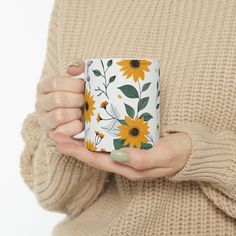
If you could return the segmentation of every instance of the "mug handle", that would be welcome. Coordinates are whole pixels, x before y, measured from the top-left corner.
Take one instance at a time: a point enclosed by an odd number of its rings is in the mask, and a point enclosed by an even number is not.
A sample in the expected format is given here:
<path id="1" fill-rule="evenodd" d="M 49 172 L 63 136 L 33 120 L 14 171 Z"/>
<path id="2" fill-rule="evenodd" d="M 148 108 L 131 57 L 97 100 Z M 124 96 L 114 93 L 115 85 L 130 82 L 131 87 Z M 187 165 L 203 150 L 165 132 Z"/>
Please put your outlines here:
<path id="1" fill-rule="evenodd" d="M 84 139 L 85 137 L 85 131 L 84 128 L 81 132 L 73 136 L 74 139 Z M 71 76 L 71 78 L 85 80 L 85 76 L 84 72 L 80 74 L 81 75 Z"/>

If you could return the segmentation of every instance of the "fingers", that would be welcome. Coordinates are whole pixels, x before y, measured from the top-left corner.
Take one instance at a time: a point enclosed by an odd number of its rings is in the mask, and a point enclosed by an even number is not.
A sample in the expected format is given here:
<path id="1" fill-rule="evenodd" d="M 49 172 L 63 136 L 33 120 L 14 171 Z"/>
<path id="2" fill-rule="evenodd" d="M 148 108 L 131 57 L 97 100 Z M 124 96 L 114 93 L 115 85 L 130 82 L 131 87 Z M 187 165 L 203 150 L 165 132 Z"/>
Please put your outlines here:
<path id="1" fill-rule="evenodd" d="M 57 151 L 66 155 L 74 157 L 85 163 L 90 166 L 104 171 L 111 172 L 124 176 L 129 179 L 133 181 L 140 180 L 157 178 L 158 177 L 163 177 L 171 173 L 171 168 L 155 168 L 147 170 L 137 170 L 132 168 L 128 166 L 122 165 L 118 163 L 114 162 L 110 159 L 108 154 L 92 152 L 87 150 L 81 143 L 77 143 L 73 142 L 66 142 L 58 143 L 56 147 Z"/>
<path id="2" fill-rule="evenodd" d="M 129 160 L 126 162 L 122 162 L 122 165 L 126 165 L 131 167 L 137 170 L 143 170 L 153 168 L 169 168 L 171 163 L 170 164 L 170 159 L 172 159 L 172 152 L 166 147 L 161 144 L 161 143 L 157 142 L 157 144 L 152 148 L 148 150 L 142 150 L 134 148 L 123 148 L 119 150 L 114 152 L 114 153 L 118 153 L 122 155 L 123 151 L 126 155 L 128 152 Z"/>
<path id="3" fill-rule="evenodd" d="M 72 78 L 68 78 L 59 76 L 53 76 L 55 77 L 46 78 L 42 79 L 38 84 L 37 89 L 37 94 L 35 106 L 36 111 L 38 115 L 39 124 L 43 128 L 48 131 L 54 129 L 58 127 L 57 131 L 59 131 L 67 135 L 71 136 L 77 133 L 79 133 L 82 128 L 82 123 L 78 119 L 82 117 L 81 112 L 84 101 L 84 81 Z M 75 76 L 80 76 L 84 71 L 84 64 L 82 60 L 78 59 L 78 60 L 70 63 L 67 69 L 69 75 Z"/>
<path id="4" fill-rule="evenodd" d="M 50 112 L 47 112 L 40 116 L 40 121 L 39 119 L 40 124 L 45 130 L 49 131 L 56 128 L 61 125 L 72 121 L 75 120 L 79 120 L 81 116 L 82 114 L 81 109 L 69 108 L 63 108 L 65 109 L 57 108 L 59 109 L 55 109 Z M 81 121 L 77 121 L 79 122 Z"/>
<path id="5" fill-rule="evenodd" d="M 83 141 L 79 140 L 79 141 L 74 139 L 71 137 L 61 133 L 53 131 L 51 131 L 48 133 L 50 138 L 55 142 L 58 143 L 62 143 L 64 142 L 77 144 L 80 143 L 80 145 L 83 145 Z"/>
<path id="6" fill-rule="evenodd" d="M 134 181 L 139 180 L 150 179 L 167 176 L 173 174 L 174 170 L 171 168 L 155 168 L 144 170 L 137 170 L 125 165 L 112 161 L 108 154 L 92 152 L 85 148 L 82 141 L 78 141 L 72 138 L 59 133 L 52 132 L 49 133 L 49 135 L 57 144 L 56 149 L 57 151 L 66 155 L 74 157 L 93 167 L 101 170 L 115 173 L 124 176 L 129 179 Z"/>
<path id="7" fill-rule="evenodd" d="M 126 173 L 130 167 L 122 166 L 119 164 L 114 162 L 110 159 L 108 154 L 92 152 L 85 148 L 81 141 L 79 142 L 72 138 L 58 133 L 52 132 L 50 132 L 49 135 L 52 139 L 54 141 L 57 143 L 56 150 L 66 155 L 75 157 L 76 158 L 95 168 L 116 173 L 120 172 L 121 173 L 122 173 L 121 169 L 126 169 Z"/>
<path id="8" fill-rule="evenodd" d="M 82 94 L 71 93 L 65 92 L 53 92 L 40 97 L 39 96 L 36 102 L 36 108 L 39 112 L 44 111 L 50 111 L 56 108 L 75 108 L 82 107 L 84 102 L 84 95 Z"/>
<path id="9" fill-rule="evenodd" d="M 81 132 L 82 132 L 83 128 L 83 125 L 81 121 L 77 120 L 74 120 L 70 122 L 59 126 L 56 128 L 55 132 L 58 132 L 68 136 L 73 136 Z"/>
<path id="10" fill-rule="evenodd" d="M 131 168 L 130 167 L 122 166 L 117 163 L 114 162 L 110 159 L 108 154 L 96 152 L 92 152 L 85 148 L 81 143 L 67 142 L 63 143 L 63 142 L 57 144 L 56 150 L 69 156 L 72 156 L 82 161 L 92 167 L 102 170 L 116 173 L 120 173 L 127 172 L 127 170 Z M 124 171 L 121 170 L 122 167 Z"/>
<path id="11" fill-rule="evenodd" d="M 84 91 L 84 81 L 81 79 L 68 78 L 56 76 L 57 77 L 50 78 L 46 78 L 40 81 L 40 82 L 37 87 L 37 90 L 38 94 L 44 94 L 57 91 L 64 91 L 76 93 L 83 93 Z"/>

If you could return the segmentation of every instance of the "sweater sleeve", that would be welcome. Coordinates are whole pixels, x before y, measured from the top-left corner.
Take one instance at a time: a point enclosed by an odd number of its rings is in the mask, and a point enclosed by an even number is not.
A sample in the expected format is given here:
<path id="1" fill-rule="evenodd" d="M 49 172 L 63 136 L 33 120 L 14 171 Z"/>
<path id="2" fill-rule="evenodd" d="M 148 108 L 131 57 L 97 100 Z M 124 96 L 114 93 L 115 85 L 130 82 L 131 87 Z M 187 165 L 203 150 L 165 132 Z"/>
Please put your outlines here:
<path id="1" fill-rule="evenodd" d="M 56 151 L 52 141 L 47 136 L 45 132 L 40 127 L 37 121 L 37 113 L 34 111 L 25 118 L 21 132 L 25 145 L 20 158 L 20 172 L 23 179 L 26 184 L 34 194 L 40 205 L 47 210 L 59 212 L 74 216 L 79 214 L 96 200 L 103 190 L 107 181 L 108 172 L 105 172 L 91 167 L 75 158 L 61 154 Z M 59 12 L 59 0 L 56 0 L 51 17 L 48 35 L 48 45 L 45 63 L 44 66 L 41 77 L 54 75 L 58 73 L 57 60 L 57 39 L 56 35 L 57 29 L 57 16 Z"/>
<path id="2" fill-rule="evenodd" d="M 186 123 L 182 124 L 171 125 L 165 128 L 164 136 L 169 133 L 176 132 L 183 132 L 190 136 L 192 143 L 192 151 L 185 167 L 173 176 L 166 178 L 172 181 L 197 181 L 205 194 L 214 204 L 232 218 L 236 218 L 236 132 L 228 130 L 212 131 L 207 127 L 198 123 Z"/>

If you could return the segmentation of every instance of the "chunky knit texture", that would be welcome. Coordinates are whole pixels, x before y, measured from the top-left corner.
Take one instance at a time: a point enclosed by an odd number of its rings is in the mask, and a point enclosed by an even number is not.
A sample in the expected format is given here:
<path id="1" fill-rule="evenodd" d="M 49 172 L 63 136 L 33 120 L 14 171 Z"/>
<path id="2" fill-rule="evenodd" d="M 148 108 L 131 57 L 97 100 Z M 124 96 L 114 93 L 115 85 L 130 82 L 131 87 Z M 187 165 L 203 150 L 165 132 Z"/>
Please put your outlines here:
<path id="1" fill-rule="evenodd" d="M 56 0 L 52 14 L 49 30 L 48 46 L 44 69 L 41 77 L 57 75 L 66 76 L 67 63 L 77 57 L 84 59 L 98 57 L 151 57 L 161 59 L 161 137 L 172 132 L 185 132 L 191 137 L 193 149 L 186 166 L 173 177 L 139 181 L 132 181 L 122 176 L 95 169 L 74 158 L 57 153 L 44 132 L 39 128 L 35 111 L 25 119 L 22 132 L 25 143 L 25 147 L 21 157 L 21 173 L 25 182 L 36 196 L 40 205 L 47 210 L 65 213 L 65 220 L 56 225 L 53 231 L 53 236 L 96 236 L 103 235 L 125 236 L 177 235 L 236 236 L 236 0 L 230 0 L 118 0 Z"/>

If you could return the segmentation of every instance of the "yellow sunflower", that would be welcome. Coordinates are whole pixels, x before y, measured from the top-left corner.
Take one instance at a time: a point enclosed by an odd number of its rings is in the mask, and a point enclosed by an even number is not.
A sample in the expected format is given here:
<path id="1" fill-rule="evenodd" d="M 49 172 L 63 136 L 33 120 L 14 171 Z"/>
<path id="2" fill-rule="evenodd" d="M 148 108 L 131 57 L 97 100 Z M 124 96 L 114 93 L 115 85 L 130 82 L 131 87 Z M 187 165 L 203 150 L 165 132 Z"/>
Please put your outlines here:
<path id="1" fill-rule="evenodd" d="M 94 115 L 93 111 L 95 110 L 94 103 L 95 105 L 95 101 L 93 99 L 93 95 L 92 97 L 89 90 L 85 90 L 84 98 L 84 102 L 85 118 L 85 122 L 87 123 L 91 121 L 91 117 Z"/>
<path id="2" fill-rule="evenodd" d="M 151 62 L 147 60 L 123 60 L 119 62 L 116 63 L 122 67 L 121 70 L 122 71 L 124 71 L 123 75 L 127 77 L 125 78 L 130 78 L 132 75 L 135 82 L 138 81 L 139 78 L 141 78 L 141 80 L 144 80 L 144 71 L 150 71 L 148 67 L 150 64 L 151 66 Z"/>
<path id="3" fill-rule="evenodd" d="M 90 141 L 92 140 L 89 140 L 85 141 L 85 146 L 88 150 L 92 151 L 96 151 L 97 148 L 96 147 L 94 143 L 95 142 Z"/>
<path id="4" fill-rule="evenodd" d="M 146 135 L 150 134 L 149 133 L 148 129 L 149 127 L 147 122 L 145 122 L 143 116 L 142 118 L 138 118 L 138 116 L 135 117 L 135 119 L 129 118 L 131 117 L 126 116 L 125 119 L 126 124 L 125 124 L 118 126 L 120 133 L 117 134 L 120 138 L 125 140 L 124 145 L 130 144 L 129 145 L 130 147 L 134 147 L 135 146 L 140 149 L 141 145 L 141 143 L 145 143 L 148 141 Z"/>

